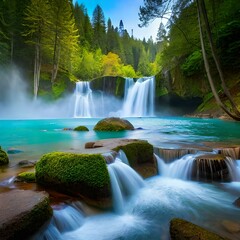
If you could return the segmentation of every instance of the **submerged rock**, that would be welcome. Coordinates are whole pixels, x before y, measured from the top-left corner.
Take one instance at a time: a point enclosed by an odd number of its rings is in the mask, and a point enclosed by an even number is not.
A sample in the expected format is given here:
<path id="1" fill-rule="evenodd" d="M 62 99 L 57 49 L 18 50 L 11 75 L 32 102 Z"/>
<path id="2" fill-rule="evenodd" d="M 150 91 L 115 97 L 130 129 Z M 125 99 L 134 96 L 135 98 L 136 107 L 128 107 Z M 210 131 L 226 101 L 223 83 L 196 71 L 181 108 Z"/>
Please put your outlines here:
<path id="1" fill-rule="evenodd" d="M 9 163 L 9 159 L 7 153 L 1 149 L 1 146 L 0 149 L 0 166 L 5 165 L 7 165 Z"/>
<path id="2" fill-rule="evenodd" d="M 236 207 L 240 208 L 240 197 L 233 202 L 233 203 Z"/>
<path id="3" fill-rule="evenodd" d="M 15 240 L 26 239 L 41 227 L 52 215 L 52 210 L 49 204 L 49 200 L 48 195 L 44 192 L 38 192 L 19 190 L 14 190 L 7 192 L 0 194 L 0 236 L 1 240 Z"/>
<path id="4" fill-rule="evenodd" d="M 111 195 L 110 190 L 110 180 L 105 160 L 102 155 L 98 154 L 76 154 L 70 153 L 57 152 L 53 153 L 45 154 L 36 165 L 36 179 L 38 183 L 47 187 L 51 187 L 61 191 L 75 195 L 84 197 L 84 199 L 91 203 L 95 205 L 104 206 L 105 202 L 107 203 Z"/>
<path id="5" fill-rule="evenodd" d="M 19 162 L 18 165 L 22 168 L 30 168 L 35 166 L 36 162 L 34 161 L 23 160 Z"/>
<path id="6" fill-rule="evenodd" d="M 110 118 L 106 118 L 101 120 L 95 125 L 94 130 L 97 131 L 117 131 L 130 130 L 134 130 L 134 128 L 132 124 L 127 120 L 119 118 L 112 117 Z"/>
<path id="7" fill-rule="evenodd" d="M 221 222 L 223 223 L 222 224 L 225 229 L 229 232 L 232 233 L 236 233 L 240 232 L 240 223 L 232 222 L 234 221 L 225 220 Z"/>
<path id="8" fill-rule="evenodd" d="M 170 230 L 171 240 L 223 240 L 226 239 L 222 237 L 203 228 L 185 220 L 176 218 L 170 221 Z"/>
<path id="9" fill-rule="evenodd" d="M 7 150 L 7 153 L 10 154 L 17 154 L 23 152 L 22 150 L 14 148 L 11 148 Z"/>

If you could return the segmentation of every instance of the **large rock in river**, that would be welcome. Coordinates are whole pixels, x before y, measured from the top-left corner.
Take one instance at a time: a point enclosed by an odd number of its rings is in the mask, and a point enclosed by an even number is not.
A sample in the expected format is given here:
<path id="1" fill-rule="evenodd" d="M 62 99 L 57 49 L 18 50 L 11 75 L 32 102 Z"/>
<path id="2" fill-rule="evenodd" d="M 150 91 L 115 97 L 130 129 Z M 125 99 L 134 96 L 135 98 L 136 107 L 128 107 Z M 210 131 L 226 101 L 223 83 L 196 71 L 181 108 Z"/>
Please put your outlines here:
<path id="1" fill-rule="evenodd" d="M 136 170 L 141 176 L 145 178 L 157 175 L 157 165 L 154 158 L 153 151 L 153 146 L 149 143 L 147 141 L 141 140 L 132 140 L 131 142 L 122 144 L 117 146 L 118 147 L 113 148 L 113 150 L 118 152 L 119 150 L 123 150 L 126 155 L 129 162 L 130 166 Z"/>
<path id="2" fill-rule="evenodd" d="M 49 204 L 49 200 L 48 195 L 44 192 L 39 192 L 19 190 L 11 190 L 11 191 L 0 194 L 0 240 L 11 240 L 26 239 L 41 227 L 52 215 L 52 210 Z"/>
<path id="3" fill-rule="evenodd" d="M 222 237 L 205 229 L 190 222 L 186 221 L 182 219 L 174 218 L 176 219 L 172 219 L 170 223 L 170 230 L 171 240 L 223 240 L 226 239 Z"/>
<path id="4" fill-rule="evenodd" d="M 2 150 L 0 146 L 0 166 L 5 165 L 9 163 L 9 159 L 8 156 L 5 151 Z"/>
<path id="5" fill-rule="evenodd" d="M 119 118 L 112 117 L 110 118 L 106 118 L 101 120 L 95 125 L 94 130 L 97 131 L 117 131 L 130 130 L 134 130 L 134 128 L 132 124 L 127 120 Z"/>
<path id="6" fill-rule="evenodd" d="M 111 195 L 110 188 L 110 179 L 105 161 L 105 160 L 101 154 L 76 154 L 70 153 L 57 152 L 53 153 L 45 154 L 36 165 L 36 179 L 37 183 L 45 186 L 54 188 L 63 192 L 83 197 L 87 201 L 92 204 L 100 206 L 104 206 L 109 199 Z"/>

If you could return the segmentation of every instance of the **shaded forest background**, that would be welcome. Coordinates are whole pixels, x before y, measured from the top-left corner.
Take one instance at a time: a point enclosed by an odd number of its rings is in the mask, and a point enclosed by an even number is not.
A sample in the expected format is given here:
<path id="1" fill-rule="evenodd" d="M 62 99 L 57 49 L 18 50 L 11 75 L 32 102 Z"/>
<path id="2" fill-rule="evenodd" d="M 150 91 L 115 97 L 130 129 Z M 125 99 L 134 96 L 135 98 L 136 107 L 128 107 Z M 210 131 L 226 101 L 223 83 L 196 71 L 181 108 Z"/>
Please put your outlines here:
<path id="1" fill-rule="evenodd" d="M 114 27 L 110 19 L 105 19 L 104 13 L 100 6 L 96 6 L 91 20 L 85 7 L 78 4 L 73 5 L 72 1 L 64 0 L 1 0 L 0 5 L 0 63 L 3 67 L 14 65 L 22 69 L 32 87 L 34 96 L 39 95 L 54 98 L 58 98 L 64 93 L 71 83 L 80 80 L 88 80 L 105 76 L 139 77 L 143 76 L 156 75 L 156 96 L 160 97 L 169 94 L 173 94 L 183 97 L 203 97 L 205 102 L 212 97 L 205 73 L 200 44 L 196 5 L 194 1 L 189 1 L 188 5 L 168 21 L 166 25 L 160 24 L 157 35 L 157 39 L 136 39 L 124 29 L 124 23 Z M 213 36 L 224 72 L 227 77 L 230 90 L 240 99 L 236 86 L 239 87 L 240 53 L 240 0 L 207 0 L 206 4 Z M 210 65 L 214 61 L 210 57 Z M 207 47 L 207 53 L 211 50 Z"/>

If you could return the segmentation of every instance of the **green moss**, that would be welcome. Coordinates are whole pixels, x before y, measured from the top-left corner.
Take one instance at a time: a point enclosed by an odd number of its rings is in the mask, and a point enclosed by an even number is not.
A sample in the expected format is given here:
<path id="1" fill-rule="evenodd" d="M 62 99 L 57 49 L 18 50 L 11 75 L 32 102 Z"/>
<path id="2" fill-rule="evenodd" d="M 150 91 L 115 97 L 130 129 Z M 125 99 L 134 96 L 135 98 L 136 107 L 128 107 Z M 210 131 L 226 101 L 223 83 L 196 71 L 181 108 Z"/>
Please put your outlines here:
<path id="1" fill-rule="evenodd" d="M 7 153 L 1 149 L 1 146 L 0 149 L 0 166 L 3 165 L 5 165 L 9 163 L 9 159 Z"/>
<path id="2" fill-rule="evenodd" d="M 221 240 L 225 239 L 221 237 L 216 234 L 209 231 L 194 224 L 184 220 L 175 218 L 176 219 L 172 219 L 170 223 L 170 229 L 171 239 L 174 240 L 192 239 L 205 240 Z"/>
<path id="3" fill-rule="evenodd" d="M 126 155 L 131 166 L 136 166 L 137 164 L 148 163 L 153 163 L 153 146 L 146 141 L 135 141 L 137 142 L 130 143 L 126 145 L 122 146 L 119 146 L 112 150 L 117 151 L 121 150 L 120 149 L 124 151 Z"/>
<path id="4" fill-rule="evenodd" d="M 21 181 L 28 182 L 36 182 L 35 172 L 21 172 L 23 173 L 18 174 L 17 178 Z"/>
<path id="5" fill-rule="evenodd" d="M 15 235 L 13 239 L 25 239 L 27 235 L 28 236 L 32 234 L 41 228 L 41 226 L 45 223 L 52 217 L 53 211 L 50 205 L 49 197 L 45 197 L 42 201 L 33 208 L 30 213 L 22 218 Z"/>
<path id="6" fill-rule="evenodd" d="M 113 117 L 111 118 L 106 118 L 101 120 L 95 125 L 94 130 L 97 131 L 118 131 L 129 130 L 133 130 L 134 128 L 132 124 L 128 121 L 123 119 L 117 118 L 113 118 Z"/>
<path id="7" fill-rule="evenodd" d="M 61 97 L 64 92 L 66 88 L 66 84 L 64 80 L 65 79 L 60 79 L 52 85 L 52 87 L 53 97 L 57 99 L 57 98 Z"/>
<path id="8" fill-rule="evenodd" d="M 49 196 L 43 193 L 30 194 L 28 190 L 25 198 L 25 194 L 21 194 L 19 190 L 14 190 L 15 193 L 8 198 L 5 197 L 5 200 L 9 200 L 10 206 L 15 207 L 21 209 L 17 215 L 11 213 L 7 215 L 0 226 L 0 233 L 1 239 L 12 239 L 16 240 L 29 239 L 29 237 L 41 228 L 52 216 L 53 212 L 49 202 Z M 30 207 L 28 206 L 30 201 Z"/>
<path id="9" fill-rule="evenodd" d="M 38 183 L 45 185 L 51 186 L 55 186 L 67 191 L 74 192 L 78 192 L 84 196 L 96 198 L 106 196 L 104 195 L 109 195 L 109 191 L 110 181 L 108 172 L 105 161 L 102 155 L 98 154 L 76 154 L 70 153 L 56 152 L 44 155 L 36 165 L 36 179 Z"/>
<path id="10" fill-rule="evenodd" d="M 116 87 L 115 96 L 122 97 L 124 96 L 125 84 L 125 79 L 121 77 L 117 77 L 116 83 Z"/>
<path id="11" fill-rule="evenodd" d="M 89 129 L 87 127 L 83 126 L 79 126 L 73 129 L 75 131 L 89 131 Z"/>

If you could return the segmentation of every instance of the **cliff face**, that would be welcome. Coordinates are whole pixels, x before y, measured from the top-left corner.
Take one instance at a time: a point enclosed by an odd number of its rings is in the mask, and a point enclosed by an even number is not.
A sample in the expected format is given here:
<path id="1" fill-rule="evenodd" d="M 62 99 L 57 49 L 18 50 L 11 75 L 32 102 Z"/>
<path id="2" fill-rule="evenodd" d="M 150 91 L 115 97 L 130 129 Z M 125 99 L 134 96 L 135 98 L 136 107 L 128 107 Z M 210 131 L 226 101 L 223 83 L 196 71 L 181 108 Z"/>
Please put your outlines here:
<path id="1" fill-rule="evenodd" d="M 90 85 L 92 90 L 96 91 L 98 90 L 102 91 L 106 94 L 113 95 L 120 98 L 123 98 L 124 96 L 125 78 L 121 77 L 105 76 L 106 77 L 97 78 L 93 80 L 92 80 Z"/>
<path id="2" fill-rule="evenodd" d="M 157 106 L 161 105 L 166 108 L 170 107 L 171 110 L 175 110 L 181 114 L 181 112 L 184 114 L 189 113 L 193 113 L 200 116 L 203 115 L 210 117 L 221 117 L 224 113 L 217 104 L 214 98 L 209 85 L 208 81 L 203 73 L 200 72 L 191 77 L 187 77 L 183 75 L 179 67 L 176 67 L 170 71 L 160 72 L 156 77 L 156 98 Z M 237 71 L 232 71 L 225 69 L 224 73 L 226 82 L 229 90 L 233 98 L 239 109 L 240 109 L 240 73 Z M 227 100 L 221 89 L 220 82 L 219 78 L 215 72 L 213 72 L 213 77 L 217 87 L 219 95 L 223 102 L 227 104 Z"/>

